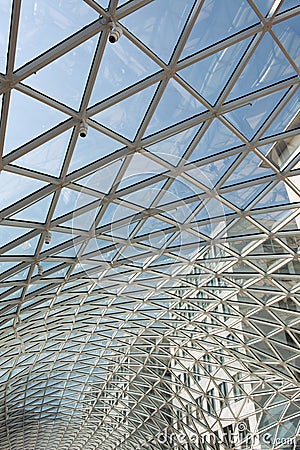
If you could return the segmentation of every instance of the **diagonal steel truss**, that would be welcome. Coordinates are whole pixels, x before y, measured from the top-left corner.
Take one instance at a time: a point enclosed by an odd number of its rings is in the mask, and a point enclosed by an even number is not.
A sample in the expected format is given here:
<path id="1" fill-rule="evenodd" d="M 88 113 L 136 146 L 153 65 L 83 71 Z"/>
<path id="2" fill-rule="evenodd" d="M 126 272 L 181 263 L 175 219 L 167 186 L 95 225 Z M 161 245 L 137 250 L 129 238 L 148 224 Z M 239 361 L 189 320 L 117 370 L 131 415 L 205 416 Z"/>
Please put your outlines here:
<path id="1" fill-rule="evenodd" d="M 20 67 L 16 66 L 21 21 L 27 6 L 20 0 L 12 1 L 5 73 L 0 74 L 0 92 L 2 99 L 0 132 L 1 166 L 0 180 L 4 206 L 0 213 L 0 261 L 1 353 L 0 436 L 3 450 L 26 449 L 67 449 L 218 448 L 210 436 L 218 436 L 220 448 L 228 448 L 228 429 L 246 423 L 254 441 L 251 448 L 282 448 L 298 431 L 299 403 L 300 215 L 299 69 L 296 57 L 277 34 L 277 26 L 284 25 L 287 34 L 291 21 L 299 20 L 300 7 L 281 0 L 272 2 L 266 15 L 261 1 L 240 1 L 240 8 L 248 8 L 257 20 L 207 47 L 201 47 L 182 57 L 199 22 L 215 2 L 200 0 L 182 2 L 189 8 L 184 25 L 175 40 L 169 60 L 161 59 L 150 42 L 125 25 L 127 19 L 164 2 L 160 0 L 132 0 L 128 2 L 86 0 L 82 2 L 97 18 Z M 102 80 L 111 21 L 120 25 L 125 40 L 158 69 L 96 103 L 92 101 L 98 79 Z M 93 39 L 98 39 L 77 110 L 54 96 L 32 87 L 32 77 Z M 65 119 L 14 149 L 7 148 L 14 94 L 65 115 Z M 249 67 L 259 72 L 254 60 L 264 39 L 268 37 L 289 66 L 289 74 L 261 84 L 258 73 L 256 85 L 242 95 L 232 95 Z M 227 79 L 210 103 L 189 73 L 198 64 L 213 61 L 210 69 L 214 74 L 227 51 L 238 44 L 245 44 Z M 51 148 L 68 133 L 64 157 L 58 174 L 30 166 L 38 149 Z M 152 97 L 142 114 L 127 106 L 129 114 L 138 116 L 134 137 L 130 140 L 122 122 L 114 122 L 114 110 L 147 92 L 152 88 Z M 88 124 L 87 148 L 81 151 L 80 127 L 83 120 Z M 167 103 L 169 88 L 179 95 L 178 111 Z M 83 163 L 72 166 L 80 150 Z M 279 64 L 274 54 L 269 66 Z M 247 133 L 246 122 L 252 126 L 252 134 Z M 25 180 L 34 187 L 26 192 Z M 15 123 L 16 135 L 23 124 Z M 152 34 L 163 32 L 155 25 Z M 159 123 L 169 116 L 168 126 Z M 132 62 L 123 61 L 125 71 Z M 92 156 L 94 141 L 98 152 Z M 113 150 L 103 144 L 113 142 Z"/>

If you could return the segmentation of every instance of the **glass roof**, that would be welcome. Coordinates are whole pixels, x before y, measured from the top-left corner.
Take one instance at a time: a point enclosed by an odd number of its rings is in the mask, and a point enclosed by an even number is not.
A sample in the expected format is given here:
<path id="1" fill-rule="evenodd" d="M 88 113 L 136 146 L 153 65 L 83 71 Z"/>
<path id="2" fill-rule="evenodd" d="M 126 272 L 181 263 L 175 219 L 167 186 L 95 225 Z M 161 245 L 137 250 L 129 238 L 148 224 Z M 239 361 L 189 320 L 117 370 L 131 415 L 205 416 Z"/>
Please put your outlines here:
<path id="1" fill-rule="evenodd" d="M 41 0 L 0 0 L 0 84 L 1 106 L 0 145 L 1 150 L 0 197 L 0 430 L 1 450 L 44 450 L 223 449 L 296 449 L 300 414 L 300 327 L 300 105 L 299 88 L 300 6 L 296 0 L 70 0 L 45 2 Z"/>

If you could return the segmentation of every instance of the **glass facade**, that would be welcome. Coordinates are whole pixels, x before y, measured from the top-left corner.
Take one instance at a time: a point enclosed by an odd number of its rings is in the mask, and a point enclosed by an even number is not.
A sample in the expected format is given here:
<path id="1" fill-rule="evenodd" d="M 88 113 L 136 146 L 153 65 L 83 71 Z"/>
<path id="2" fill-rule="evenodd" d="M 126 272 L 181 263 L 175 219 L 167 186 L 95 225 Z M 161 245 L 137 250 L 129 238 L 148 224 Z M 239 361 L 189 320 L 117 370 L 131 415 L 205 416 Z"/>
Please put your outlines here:
<path id="1" fill-rule="evenodd" d="M 299 447 L 300 385 L 300 179 L 299 94 L 300 4 L 293 0 L 0 0 L 0 85 L 1 107 L 0 142 L 0 450 L 101 450 L 168 449 L 239 450 L 295 449 Z"/>

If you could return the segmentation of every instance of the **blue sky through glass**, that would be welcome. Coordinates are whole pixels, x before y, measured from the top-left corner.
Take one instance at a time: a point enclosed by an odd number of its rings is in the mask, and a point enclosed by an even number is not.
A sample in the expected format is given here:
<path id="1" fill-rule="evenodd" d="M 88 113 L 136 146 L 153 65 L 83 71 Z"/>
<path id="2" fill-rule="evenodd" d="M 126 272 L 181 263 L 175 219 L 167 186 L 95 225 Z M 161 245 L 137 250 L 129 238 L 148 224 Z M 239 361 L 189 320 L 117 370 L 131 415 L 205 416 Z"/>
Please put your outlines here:
<path id="1" fill-rule="evenodd" d="M 1 450 L 15 450 L 15 446 L 60 450 L 145 448 L 156 450 L 159 426 L 188 428 L 185 419 L 175 423 L 172 418 L 189 410 L 189 431 L 203 432 L 206 437 L 222 430 L 225 415 L 235 430 L 238 416 L 249 418 L 252 427 L 274 422 L 274 440 L 283 430 L 294 436 L 297 430 L 289 414 L 299 417 L 293 396 L 300 377 L 295 364 L 297 353 L 298 294 L 300 205 L 299 166 L 299 11 L 295 0 L 85 0 L 27 0 L 11 2 L 0 0 L 0 85 L 1 105 L 0 148 L 3 152 L 0 169 L 0 288 L 1 332 L 0 405 L 0 428 Z M 208 373 L 204 354 L 210 357 L 209 389 L 215 389 L 216 408 L 207 422 L 195 417 L 196 400 L 186 386 L 201 395 L 204 410 L 209 398 L 203 379 Z M 285 397 L 286 410 L 263 408 L 257 392 L 263 390 L 272 402 L 280 391 Z M 114 44 L 108 38 L 112 19 L 124 32 Z M 245 406 L 229 408 L 237 382 Z M 221 383 L 230 383 L 226 400 L 221 395 Z M 154 381 L 157 394 L 154 399 L 148 388 Z M 198 384 L 194 382 L 195 363 L 199 365 Z M 231 376 L 236 367 L 246 380 Z M 12 61 L 6 74 L 7 50 Z M 82 126 L 87 124 L 87 135 L 82 137 Z M 169 417 L 164 421 L 166 398 Z M 137 402 L 136 389 L 143 393 Z M 189 350 L 183 364 L 182 352 Z M 178 389 L 173 396 L 175 376 Z M 127 383 L 119 385 L 118 375 Z"/>

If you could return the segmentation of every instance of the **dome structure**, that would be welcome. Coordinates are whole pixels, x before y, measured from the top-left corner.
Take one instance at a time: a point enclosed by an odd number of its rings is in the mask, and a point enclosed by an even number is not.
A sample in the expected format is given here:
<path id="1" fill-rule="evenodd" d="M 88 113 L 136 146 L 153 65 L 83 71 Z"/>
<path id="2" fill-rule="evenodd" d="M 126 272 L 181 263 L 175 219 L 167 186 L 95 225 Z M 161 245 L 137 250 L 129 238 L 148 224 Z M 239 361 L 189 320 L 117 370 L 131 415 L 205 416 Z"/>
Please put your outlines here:
<path id="1" fill-rule="evenodd" d="M 161 450 L 296 449 L 300 444 L 300 368 L 299 364 L 300 280 L 300 183 L 299 90 L 300 6 L 295 0 L 54 0 L 50 2 L 39 0 L 1 0 L 0 9 L 1 170 L 0 175 L 0 443 L 1 450 Z"/>

